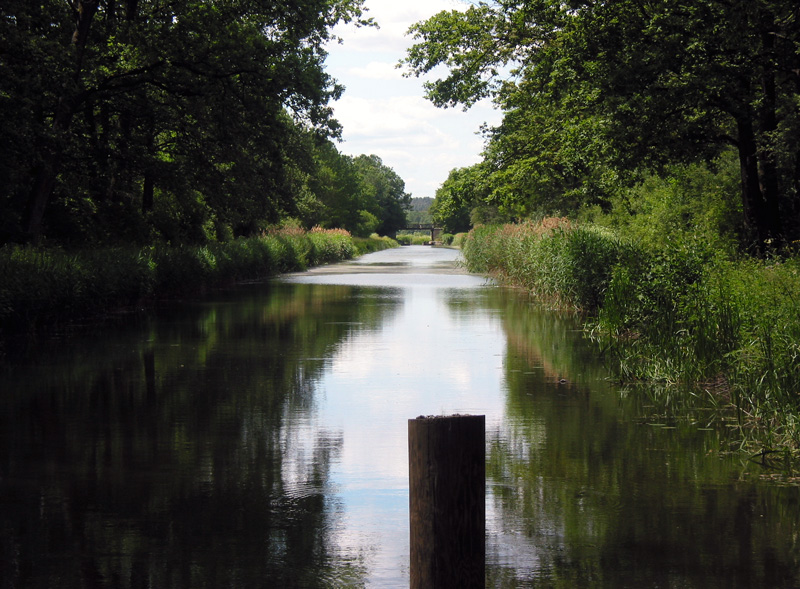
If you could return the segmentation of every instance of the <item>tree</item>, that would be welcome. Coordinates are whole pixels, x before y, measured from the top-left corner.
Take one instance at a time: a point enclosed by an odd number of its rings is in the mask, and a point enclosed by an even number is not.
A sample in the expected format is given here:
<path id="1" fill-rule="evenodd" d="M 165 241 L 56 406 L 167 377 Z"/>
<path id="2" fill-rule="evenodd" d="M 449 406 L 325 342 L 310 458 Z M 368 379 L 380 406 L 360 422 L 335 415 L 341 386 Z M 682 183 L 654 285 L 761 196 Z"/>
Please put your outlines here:
<path id="1" fill-rule="evenodd" d="M 368 195 L 368 189 L 352 157 L 341 154 L 333 143 L 327 140 L 319 143 L 316 150 L 315 167 L 309 178 L 309 189 L 314 198 L 320 205 L 315 216 L 303 220 L 309 225 L 320 225 L 326 228 L 343 228 L 355 234 L 360 234 L 359 229 L 365 220 L 361 212 L 370 212 L 372 202 Z"/>
<path id="2" fill-rule="evenodd" d="M 449 69 L 446 77 L 427 83 L 428 97 L 439 106 L 468 105 L 490 95 L 508 112 L 503 128 L 495 131 L 494 142 L 506 154 L 505 144 L 524 145 L 524 141 L 512 137 L 530 123 L 526 161 L 534 166 L 519 177 L 546 179 L 550 190 L 576 191 L 575 178 L 585 185 L 587 169 L 608 169 L 590 183 L 602 187 L 608 178 L 633 179 L 640 170 L 656 170 L 667 164 L 711 160 L 730 144 L 739 152 L 743 212 L 751 239 L 758 247 L 797 236 L 796 224 L 782 223 L 781 218 L 796 217 L 800 190 L 800 100 L 800 13 L 792 0 L 662 0 L 572 1 L 543 0 L 521 3 L 505 0 L 470 7 L 465 12 L 443 12 L 411 28 L 417 42 L 404 60 L 413 74 L 421 75 L 442 64 Z M 511 171 L 518 162 L 505 160 L 498 169 Z M 602 200 L 602 189 L 588 191 Z"/>
<path id="3" fill-rule="evenodd" d="M 380 221 L 376 231 L 382 235 L 393 235 L 407 224 L 406 213 L 411 205 L 411 195 L 405 192 L 405 183 L 390 167 L 386 166 L 377 155 L 361 155 L 355 158 L 354 162 L 368 191 L 368 198 L 374 202 L 372 211 Z"/>
<path id="4" fill-rule="evenodd" d="M 480 190 L 481 184 L 481 164 L 477 164 L 471 167 L 450 170 L 448 177 L 436 193 L 435 199 L 431 209 L 431 213 L 434 223 L 441 226 L 448 233 L 456 233 L 468 231 L 470 227 L 470 215 L 473 209 L 479 206 L 486 199 Z"/>
<path id="5" fill-rule="evenodd" d="M 293 204 L 287 192 L 285 143 L 290 143 L 298 125 L 332 137 L 339 132 L 328 105 L 343 90 L 324 72 L 325 45 L 336 22 L 368 23 L 362 17 L 363 0 L 251 1 L 210 2 L 193 0 L 165 3 L 152 0 L 47 0 L 35 3 L 11 0 L 0 8 L 0 56 L 3 74 L 0 80 L 1 132 L 17 141 L 3 148 L 0 171 L 5 188 L 0 205 L 9 214 L 3 235 L 38 239 L 54 199 L 62 210 L 87 209 L 78 216 L 83 223 L 104 211 L 107 220 L 140 212 L 139 220 L 158 207 L 153 198 L 164 197 L 179 207 L 190 206 L 201 212 L 200 222 L 218 221 L 245 228 L 255 214 L 274 218 Z"/>

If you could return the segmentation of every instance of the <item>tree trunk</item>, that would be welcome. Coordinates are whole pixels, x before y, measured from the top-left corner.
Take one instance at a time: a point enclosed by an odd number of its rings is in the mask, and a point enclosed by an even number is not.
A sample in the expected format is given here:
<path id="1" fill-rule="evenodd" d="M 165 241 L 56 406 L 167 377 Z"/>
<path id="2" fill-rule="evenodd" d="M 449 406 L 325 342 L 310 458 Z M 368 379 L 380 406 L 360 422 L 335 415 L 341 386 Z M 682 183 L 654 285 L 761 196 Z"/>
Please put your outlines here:
<path id="1" fill-rule="evenodd" d="M 738 144 L 737 144 L 740 163 L 742 195 L 746 239 L 755 246 L 757 252 L 763 252 L 764 248 L 771 236 L 770 234 L 766 202 L 759 177 L 757 146 L 752 121 L 748 114 L 737 116 Z"/>
<path id="2" fill-rule="evenodd" d="M 762 80 L 762 88 L 764 95 L 760 119 L 761 125 L 760 134 L 763 139 L 759 154 L 760 164 L 760 178 L 761 188 L 766 207 L 765 211 L 766 233 L 765 241 L 773 247 L 780 247 L 783 236 L 780 217 L 779 206 L 780 195 L 774 138 L 778 128 L 776 108 L 777 104 L 775 74 L 773 70 L 767 69 Z M 773 33 L 774 25 L 774 17 L 766 11 L 762 17 L 764 25 L 762 37 L 765 53 L 770 56 L 774 51 L 775 38 Z"/>
<path id="3" fill-rule="evenodd" d="M 144 214 L 152 210 L 154 202 L 154 182 L 153 173 L 149 170 L 144 173 L 144 178 L 142 194 L 142 204 L 141 209 Z"/>
<path id="4" fill-rule="evenodd" d="M 54 142 L 42 148 L 41 162 L 35 167 L 33 185 L 27 203 L 24 221 L 24 227 L 28 240 L 35 241 L 40 237 L 43 217 L 50 196 L 54 188 L 63 157 L 63 134 L 68 130 L 74 112 L 72 106 L 63 98 L 57 109 L 52 126 L 56 137 Z"/>
<path id="5" fill-rule="evenodd" d="M 64 88 L 53 117 L 52 129 L 55 141 L 43 148 L 40 162 L 35 169 L 32 188 L 29 194 L 24 221 L 24 229 L 29 240 L 38 240 L 41 233 L 42 222 L 49 199 L 55 185 L 63 158 L 64 138 L 70 127 L 73 116 L 84 100 L 86 95 L 79 90 L 71 90 Z M 76 89 L 80 88 L 80 81 L 86 45 L 88 40 L 92 21 L 98 9 L 99 0 L 89 2 L 79 1 L 75 10 L 76 26 L 71 41 L 75 51 L 75 70 L 73 76 L 73 82 Z"/>

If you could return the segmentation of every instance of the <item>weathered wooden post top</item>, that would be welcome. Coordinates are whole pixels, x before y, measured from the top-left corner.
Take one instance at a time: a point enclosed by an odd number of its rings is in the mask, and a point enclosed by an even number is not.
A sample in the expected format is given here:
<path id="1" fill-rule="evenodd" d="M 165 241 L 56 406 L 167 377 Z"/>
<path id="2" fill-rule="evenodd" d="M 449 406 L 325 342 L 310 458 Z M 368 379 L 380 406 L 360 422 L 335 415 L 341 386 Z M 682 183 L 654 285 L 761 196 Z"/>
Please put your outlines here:
<path id="1" fill-rule="evenodd" d="M 409 450 L 410 555 L 410 589 L 473 588 L 485 588 L 485 416 L 453 415 L 449 416 L 422 416 L 409 420 L 408 444 Z"/>

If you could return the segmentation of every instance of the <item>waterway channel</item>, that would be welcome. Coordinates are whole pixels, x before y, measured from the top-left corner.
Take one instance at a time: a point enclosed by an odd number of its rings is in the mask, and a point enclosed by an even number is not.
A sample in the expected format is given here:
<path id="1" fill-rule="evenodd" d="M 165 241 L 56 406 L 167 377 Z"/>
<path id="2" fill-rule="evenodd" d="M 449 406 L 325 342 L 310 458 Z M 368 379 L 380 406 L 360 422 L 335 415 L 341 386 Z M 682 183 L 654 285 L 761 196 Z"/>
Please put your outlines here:
<path id="1" fill-rule="evenodd" d="M 616 386 L 574 317 L 539 309 L 523 294 L 460 270 L 457 250 L 417 246 L 370 254 L 356 261 L 251 284 L 54 335 L 23 349 L 10 349 L 0 368 L 0 587 L 304 587 L 407 587 L 409 582 L 407 423 L 417 415 L 480 414 L 487 416 L 487 587 L 615 587 L 681 588 L 800 587 L 800 508 L 798 487 L 775 479 L 767 468 L 730 449 L 728 425 L 711 406 Z"/>

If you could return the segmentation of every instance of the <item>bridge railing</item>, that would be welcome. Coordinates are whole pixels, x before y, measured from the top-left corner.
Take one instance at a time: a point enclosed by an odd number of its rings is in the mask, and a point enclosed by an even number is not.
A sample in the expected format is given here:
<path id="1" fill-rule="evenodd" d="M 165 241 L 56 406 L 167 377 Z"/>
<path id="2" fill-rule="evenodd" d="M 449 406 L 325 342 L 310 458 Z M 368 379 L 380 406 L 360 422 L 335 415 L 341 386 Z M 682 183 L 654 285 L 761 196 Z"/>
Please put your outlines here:
<path id="1" fill-rule="evenodd" d="M 427 230 L 429 231 L 437 228 L 434 224 L 428 223 L 419 223 L 415 224 L 408 224 L 404 227 L 401 228 L 401 230 Z"/>

